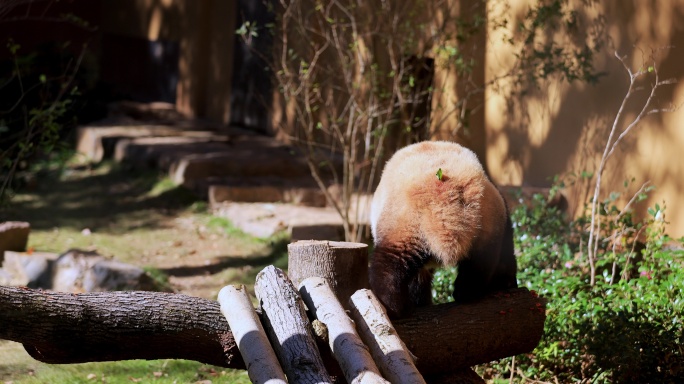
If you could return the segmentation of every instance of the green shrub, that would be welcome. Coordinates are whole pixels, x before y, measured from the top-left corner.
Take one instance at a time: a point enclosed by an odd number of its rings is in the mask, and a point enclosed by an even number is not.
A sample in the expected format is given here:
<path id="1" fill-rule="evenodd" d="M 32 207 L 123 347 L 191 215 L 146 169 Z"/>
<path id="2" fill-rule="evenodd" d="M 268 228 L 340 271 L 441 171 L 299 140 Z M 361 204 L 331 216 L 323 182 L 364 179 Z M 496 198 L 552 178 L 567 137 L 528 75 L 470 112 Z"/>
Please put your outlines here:
<path id="1" fill-rule="evenodd" d="M 649 208 L 650 218 L 634 223 L 631 214 L 623 213 L 615 207 L 616 195 L 601 203 L 602 230 L 597 257 L 598 273 L 594 287 L 590 285 L 590 270 L 582 246 L 586 241 L 587 217 L 569 220 L 555 208 L 547 206 L 545 197 L 538 195 L 533 198 L 529 206 L 521 205 L 511 213 L 514 223 L 519 285 L 535 290 L 548 300 L 544 337 L 533 353 L 516 356 L 514 377 L 522 381 L 529 379 L 554 382 L 671 383 L 684 382 L 684 297 L 684 239 L 675 242 L 664 233 L 662 219 L 664 207 Z M 455 270 L 437 271 L 433 285 L 433 296 L 436 301 L 446 301 L 450 294 Z M 488 379 L 510 379 L 512 359 L 508 358 L 478 367 L 478 372 Z M 640 233 L 644 243 L 637 242 Z"/>

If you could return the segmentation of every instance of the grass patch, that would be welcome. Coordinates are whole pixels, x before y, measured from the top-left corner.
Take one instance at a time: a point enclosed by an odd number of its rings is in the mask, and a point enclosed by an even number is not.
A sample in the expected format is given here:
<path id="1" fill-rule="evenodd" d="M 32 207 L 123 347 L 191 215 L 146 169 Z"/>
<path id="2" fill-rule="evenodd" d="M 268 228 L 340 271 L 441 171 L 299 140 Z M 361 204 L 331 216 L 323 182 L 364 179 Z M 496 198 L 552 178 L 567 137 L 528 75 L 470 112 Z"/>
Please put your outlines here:
<path id="1" fill-rule="evenodd" d="M 157 268 L 149 266 L 145 266 L 142 268 L 148 276 L 154 281 L 154 286 L 160 291 L 169 292 L 173 292 L 173 288 L 169 281 L 169 276 Z"/>
<path id="2" fill-rule="evenodd" d="M 181 293 L 212 299 L 225 284 L 244 284 L 251 293 L 256 275 L 264 266 L 271 265 L 286 269 L 288 237 L 283 233 L 267 239 L 258 238 L 242 232 L 227 219 L 213 216 L 208 212 L 208 204 L 159 174 L 149 171 L 133 172 L 112 163 L 105 163 L 95 166 L 81 164 L 73 165 L 56 162 L 36 172 L 35 184 L 16 197 L 3 213 L 8 219 L 28 221 L 32 227 L 28 246 L 36 251 L 63 253 L 72 248 L 88 250 L 141 267 L 162 287 L 172 287 Z M 32 359 L 20 344 L 0 340 L 0 382 L 27 383 L 90 383 L 95 382 L 118 383 L 192 383 L 204 380 L 216 382 L 249 383 L 246 372 L 220 368 L 183 360 L 133 361 L 60 365 L 43 364 Z"/>
<path id="3" fill-rule="evenodd" d="M 150 383 L 160 384 L 185 383 L 192 383 L 204 380 L 210 380 L 215 382 L 238 383 L 250 383 L 246 371 L 222 368 L 185 360 L 138 360 L 61 365 L 53 365 L 41 363 L 30 358 L 19 343 L 0 341 L 0 352 L 5 363 L 0 366 L 0 380 L 9 380 L 15 384 L 73 383 L 77 384 L 99 382 L 111 384 Z M 10 352 L 14 357 L 4 356 Z"/>

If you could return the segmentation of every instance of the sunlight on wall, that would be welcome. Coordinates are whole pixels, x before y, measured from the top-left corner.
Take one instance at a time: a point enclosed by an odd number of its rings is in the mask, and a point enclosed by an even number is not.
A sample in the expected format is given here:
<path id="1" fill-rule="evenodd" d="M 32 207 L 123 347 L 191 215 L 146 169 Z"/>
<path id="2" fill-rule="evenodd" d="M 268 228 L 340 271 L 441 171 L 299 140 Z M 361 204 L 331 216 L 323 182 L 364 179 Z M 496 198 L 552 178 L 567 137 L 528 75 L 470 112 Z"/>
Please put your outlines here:
<path id="1" fill-rule="evenodd" d="M 152 9 L 152 13 L 150 19 L 149 19 L 147 36 L 149 40 L 158 40 L 160 34 L 162 22 L 163 14 L 163 10 L 157 6 Z"/>
<path id="2" fill-rule="evenodd" d="M 675 77 L 680 80 L 679 85 L 660 88 L 655 101 L 658 108 L 669 108 L 671 101 L 680 106 L 684 101 L 684 47 L 664 49 L 684 40 L 684 1 L 628 2 L 613 0 L 591 5 L 589 13 L 605 15 L 605 27 L 611 40 L 598 55 L 595 67 L 607 73 L 597 85 L 560 83 L 557 79 L 547 79 L 540 88 L 521 96 L 510 97 L 509 89 L 488 89 L 486 96 L 487 164 L 492 178 L 499 184 L 549 186 L 552 176 L 595 170 L 615 116 L 629 84 L 629 78 L 623 66 L 614 56 L 615 51 L 627 57 L 626 63 L 634 70 L 647 67 L 653 63 L 648 57 L 655 51 L 656 63 L 661 79 Z M 624 202 L 647 180 L 658 188 L 636 212 L 643 215 L 648 207 L 665 200 L 667 205 L 666 217 L 671 223 L 667 230 L 674 236 L 684 236 L 684 218 L 677 214 L 684 206 L 684 162 L 679 160 L 684 143 L 684 111 L 681 107 L 677 112 L 651 115 L 622 142 L 611 161 L 605 174 L 604 195 L 612 191 L 621 192 Z M 500 43 L 507 33 L 501 30 L 490 31 L 487 40 L 487 80 L 503 74 L 513 66 L 513 53 L 509 45 Z M 619 126 L 623 129 L 639 111 L 647 94 L 647 90 L 636 94 L 627 107 Z M 586 196 L 587 183 L 580 183 L 572 190 L 566 191 L 573 207 L 579 209 Z M 520 16 L 527 8 L 527 0 L 510 1 L 509 13 Z M 632 178 L 636 180 L 625 190 L 623 181 Z M 648 89 L 652 76 L 640 85 Z"/>

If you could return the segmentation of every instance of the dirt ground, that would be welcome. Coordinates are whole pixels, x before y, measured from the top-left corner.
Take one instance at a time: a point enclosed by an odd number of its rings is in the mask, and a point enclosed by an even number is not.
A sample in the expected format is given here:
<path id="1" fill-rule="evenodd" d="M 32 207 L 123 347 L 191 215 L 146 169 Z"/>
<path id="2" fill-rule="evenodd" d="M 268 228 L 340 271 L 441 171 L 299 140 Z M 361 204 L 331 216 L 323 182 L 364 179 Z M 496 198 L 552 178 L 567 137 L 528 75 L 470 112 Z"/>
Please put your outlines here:
<path id="1" fill-rule="evenodd" d="M 245 234 L 231 226 L 228 220 L 210 215 L 205 202 L 152 171 L 133 171 L 110 163 L 95 167 L 73 164 L 65 168 L 54 166 L 39 172 L 27 182 L 27 186 L 13 198 L 4 213 L 8 220 L 28 221 L 32 226 L 29 242 L 29 250 L 62 253 L 71 248 L 92 250 L 109 257 L 145 268 L 152 275 L 164 280 L 177 292 L 214 300 L 223 285 L 243 283 L 252 291 L 255 276 L 263 267 L 272 264 L 282 268 L 286 267 L 286 239 L 280 236 L 262 240 Z M 19 343 L 0 340 L 0 383 L 92 382 L 91 377 L 102 377 L 102 382 L 172 383 L 180 376 L 180 382 L 249 382 L 244 371 L 220 369 L 194 362 L 173 360 L 112 362 L 65 365 L 49 365 L 33 360 Z"/>
<path id="2" fill-rule="evenodd" d="M 105 164 L 95 167 L 77 165 L 40 172 L 23 191 L 13 198 L 7 215 L 10 220 L 28 221 L 32 228 L 28 244 L 31 250 L 61 253 L 71 248 L 92 250 L 109 257 L 143 267 L 155 269 L 166 275 L 171 286 L 178 292 L 214 300 L 222 285 L 244 282 L 250 288 L 258 271 L 271 263 L 283 268 L 286 261 L 286 240 L 281 237 L 261 239 L 247 235 L 232 227 L 226 219 L 217 218 L 207 213 L 206 203 L 186 190 L 177 187 L 154 172 L 131 171 L 119 166 Z"/>

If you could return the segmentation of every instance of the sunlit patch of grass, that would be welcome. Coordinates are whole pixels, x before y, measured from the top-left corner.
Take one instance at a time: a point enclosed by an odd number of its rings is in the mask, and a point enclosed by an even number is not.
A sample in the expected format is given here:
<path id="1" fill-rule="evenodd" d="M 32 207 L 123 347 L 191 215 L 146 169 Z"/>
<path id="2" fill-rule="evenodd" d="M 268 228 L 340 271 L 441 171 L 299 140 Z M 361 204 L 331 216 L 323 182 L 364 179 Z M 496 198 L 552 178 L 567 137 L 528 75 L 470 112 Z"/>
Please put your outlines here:
<path id="1" fill-rule="evenodd" d="M 169 281 L 169 276 L 155 267 L 148 266 L 144 266 L 143 269 L 145 272 L 154 282 L 155 287 L 160 291 L 173 292 L 174 290 L 172 286 Z"/>
<path id="2" fill-rule="evenodd" d="M 269 264 L 285 269 L 287 265 L 287 236 L 282 233 L 267 239 L 254 237 L 236 228 L 228 219 L 211 216 L 206 202 L 199 201 L 186 190 L 173 184 L 169 179 L 151 171 L 128 171 L 115 164 L 106 163 L 61 169 L 55 166 L 37 178 L 37 184 L 16 197 L 8 213 L 12 219 L 29 221 L 32 225 L 28 246 L 36 251 L 63 253 L 72 248 L 95 251 L 102 255 L 142 267 L 155 279 L 165 283 L 182 280 L 175 288 L 184 293 L 212 299 L 224 284 L 245 284 L 252 293 L 256 274 Z M 182 360 L 134 361 L 62 365 L 48 365 L 33 360 L 18 343 L 0 341 L 0 382 L 27 383 L 91 383 L 95 382 L 118 383 L 193 383 L 203 380 L 218 382 L 249 383 L 246 372 L 219 368 Z M 170 274 L 185 267 L 191 271 L 192 275 Z"/>
<path id="3" fill-rule="evenodd" d="M 61 365 L 55 365 L 45 364 L 32 359 L 23 349 L 20 344 L 2 341 L 0 345 L 0 357 L 7 362 L 0 367 L 0 380 L 6 382 L 10 381 L 15 384 L 82 383 L 104 382 L 110 384 L 151 383 L 159 384 L 186 383 L 192 383 L 204 380 L 210 380 L 214 382 L 240 383 L 250 383 L 246 371 L 222 368 L 185 360 L 138 360 Z"/>
<path id="4" fill-rule="evenodd" d="M 235 226 L 229 219 L 222 217 L 210 215 L 205 218 L 205 222 L 208 228 L 214 229 L 219 231 L 229 236 L 246 240 L 253 242 L 259 242 L 263 240 L 256 237 L 246 233 L 240 229 Z"/>
<path id="5" fill-rule="evenodd" d="M 149 196 L 155 197 L 163 194 L 178 188 L 178 185 L 174 183 L 171 179 L 167 177 L 163 177 L 158 179 L 157 181 L 152 187 L 147 194 Z"/>

